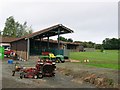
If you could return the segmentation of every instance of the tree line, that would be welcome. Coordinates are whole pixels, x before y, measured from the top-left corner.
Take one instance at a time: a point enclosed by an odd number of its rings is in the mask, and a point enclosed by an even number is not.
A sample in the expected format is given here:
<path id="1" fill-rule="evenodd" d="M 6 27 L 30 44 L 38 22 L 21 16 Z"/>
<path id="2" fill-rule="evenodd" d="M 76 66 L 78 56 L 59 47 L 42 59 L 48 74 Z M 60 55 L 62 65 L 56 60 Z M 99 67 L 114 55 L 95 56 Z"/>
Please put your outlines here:
<path id="1" fill-rule="evenodd" d="M 96 44 L 91 41 L 88 42 L 84 41 L 85 42 L 79 41 L 73 41 L 76 43 L 80 43 L 80 45 L 81 45 L 85 48 L 95 48 L 95 46 Z"/>
<path id="2" fill-rule="evenodd" d="M 73 39 L 72 38 L 68 38 L 68 39 L 64 37 L 60 36 L 59 39 L 60 40 L 66 42 L 73 42 Z M 58 38 L 57 37 L 57 39 L 58 39 Z"/>
<path id="3" fill-rule="evenodd" d="M 22 24 L 17 21 L 16 22 L 13 16 L 11 16 L 7 18 L 5 24 L 5 26 L 2 32 L 0 32 L 1 35 L 5 37 L 12 37 L 19 38 L 26 35 L 31 34 L 33 31 L 31 26 L 27 26 L 27 22 L 26 21 Z"/>
<path id="4" fill-rule="evenodd" d="M 111 38 L 113 39 L 107 38 L 104 40 L 103 39 L 102 45 L 104 49 L 117 50 L 120 48 L 120 38 L 116 39 L 118 38 Z"/>
<path id="5" fill-rule="evenodd" d="M 117 39 L 117 38 L 112 38 L 110 39 L 110 38 L 105 38 L 105 40 L 102 41 L 102 44 L 97 44 L 90 41 L 90 42 L 79 42 L 79 43 L 81 43 L 81 45 L 83 45 L 84 46 L 84 48 L 95 48 L 95 49 L 118 50 L 120 48 L 120 38 Z M 75 42 L 76 42 L 76 41 Z M 78 42 L 78 41 L 77 42 Z"/>
<path id="6" fill-rule="evenodd" d="M 115 38 L 110 38 L 112 39 L 108 38 L 105 38 L 102 42 L 102 44 L 97 44 L 91 41 L 88 42 L 84 41 L 85 42 L 79 41 L 72 41 L 74 40 L 70 38 L 68 39 L 61 36 L 60 35 L 60 39 L 61 41 L 70 42 L 80 43 L 80 45 L 81 45 L 85 48 L 90 48 L 101 49 L 105 50 L 103 49 L 110 50 L 118 50 L 120 47 L 120 37 L 119 39 Z"/>
<path id="7" fill-rule="evenodd" d="M 102 44 L 97 44 L 90 41 L 91 42 L 86 42 L 74 41 L 77 42 L 81 43 L 82 46 L 83 44 L 84 48 L 91 48 L 100 49 L 113 50 L 118 50 L 120 47 L 120 38 L 116 39 L 118 38 L 110 38 L 112 39 L 108 38 L 104 38 L 106 39 L 102 41 Z"/>

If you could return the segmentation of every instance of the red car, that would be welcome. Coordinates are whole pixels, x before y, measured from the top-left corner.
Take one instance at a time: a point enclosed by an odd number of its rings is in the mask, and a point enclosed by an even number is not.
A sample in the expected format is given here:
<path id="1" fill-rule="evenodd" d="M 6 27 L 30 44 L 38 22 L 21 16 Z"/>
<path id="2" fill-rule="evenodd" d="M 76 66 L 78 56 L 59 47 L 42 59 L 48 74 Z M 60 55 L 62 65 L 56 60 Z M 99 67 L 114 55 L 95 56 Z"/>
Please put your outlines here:
<path id="1" fill-rule="evenodd" d="M 13 55 L 14 51 L 12 50 L 5 50 L 4 55 L 7 57 L 9 57 Z"/>

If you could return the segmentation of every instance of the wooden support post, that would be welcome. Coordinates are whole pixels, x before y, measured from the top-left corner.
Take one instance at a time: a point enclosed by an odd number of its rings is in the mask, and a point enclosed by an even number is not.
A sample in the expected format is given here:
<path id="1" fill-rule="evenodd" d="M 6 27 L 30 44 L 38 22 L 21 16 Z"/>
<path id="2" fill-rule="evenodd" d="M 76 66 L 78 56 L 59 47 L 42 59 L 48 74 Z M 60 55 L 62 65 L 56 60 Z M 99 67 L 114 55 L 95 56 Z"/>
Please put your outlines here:
<path id="1" fill-rule="evenodd" d="M 46 38 L 48 38 L 47 41 L 47 45 L 48 47 L 47 48 L 49 49 L 49 36 Z"/>
<path id="2" fill-rule="evenodd" d="M 41 43 L 42 45 L 41 41 L 41 37 L 40 36 L 39 48 L 40 56 L 42 53 L 42 48 L 41 45 L 42 47 Z"/>
<path id="3" fill-rule="evenodd" d="M 58 54 L 57 52 L 58 56 L 60 53 L 59 49 L 60 51 L 60 28 L 58 28 Z"/>
<path id="4" fill-rule="evenodd" d="M 29 59 L 30 51 L 30 39 L 28 37 L 27 42 L 27 61 Z"/>
<path id="5" fill-rule="evenodd" d="M 58 51 L 60 48 L 60 28 L 58 28 Z"/>

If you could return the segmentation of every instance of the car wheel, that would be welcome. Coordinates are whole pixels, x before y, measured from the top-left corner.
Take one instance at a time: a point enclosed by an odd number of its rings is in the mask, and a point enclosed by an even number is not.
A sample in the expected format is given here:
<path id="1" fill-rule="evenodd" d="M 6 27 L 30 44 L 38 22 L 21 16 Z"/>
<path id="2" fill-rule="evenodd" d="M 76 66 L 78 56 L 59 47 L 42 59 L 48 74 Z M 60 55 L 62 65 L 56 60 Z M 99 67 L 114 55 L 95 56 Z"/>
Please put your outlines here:
<path id="1" fill-rule="evenodd" d="M 61 61 L 61 63 L 64 63 L 66 61 Z"/>
<path id="2" fill-rule="evenodd" d="M 8 55 L 5 56 L 8 58 Z"/>
<path id="3" fill-rule="evenodd" d="M 55 60 L 56 63 L 60 63 L 60 58 L 56 58 L 56 62 Z"/>
<path id="4" fill-rule="evenodd" d="M 34 79 L 37 79 L 39 77 L 36 75 L 34 75 Z"/>
<path id="5" fill-rule="evenodd" d="M 10 54 L 6 54 L 6 57 L 9 58 L 10 56 Z"/>
<path id="6" fill-rule="evenodd" d="M 22 79 L 24 75 L 23 71 L 21 74 L 20 72 L 20 78 Z"/>
<path id="7" fill-rule="evenodd" d="M 38 76 L 40 79 L 44 77 L 42 76 L 44 75 L 40 74 Z"/>

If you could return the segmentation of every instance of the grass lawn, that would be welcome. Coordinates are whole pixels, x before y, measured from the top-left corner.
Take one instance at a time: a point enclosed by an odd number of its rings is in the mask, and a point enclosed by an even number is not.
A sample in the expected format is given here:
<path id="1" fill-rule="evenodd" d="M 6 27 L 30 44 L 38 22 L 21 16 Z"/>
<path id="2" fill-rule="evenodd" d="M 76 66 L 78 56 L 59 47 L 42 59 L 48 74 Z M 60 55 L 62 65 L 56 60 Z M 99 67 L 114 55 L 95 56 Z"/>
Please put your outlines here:
<path id="1" fill-rule="evenodd" d="M 89 59 L 90 62 L 86 64 L 86 63 L 84 64 L 89 65 L 98 67 L 109 68 L 114 69 L 118 69 L 118 50 L 105 50 L 105 52 L 104 53 L 99 51 L 99 50 L 94 51 L 96 52 L 72 52 L 70 53 L 70 57 L 71 59 L 80 60 L 83 65 L 84 63 L 83 62 L 84 59 Z M 120 70 L 120 67 L 119 68 Z"/>

